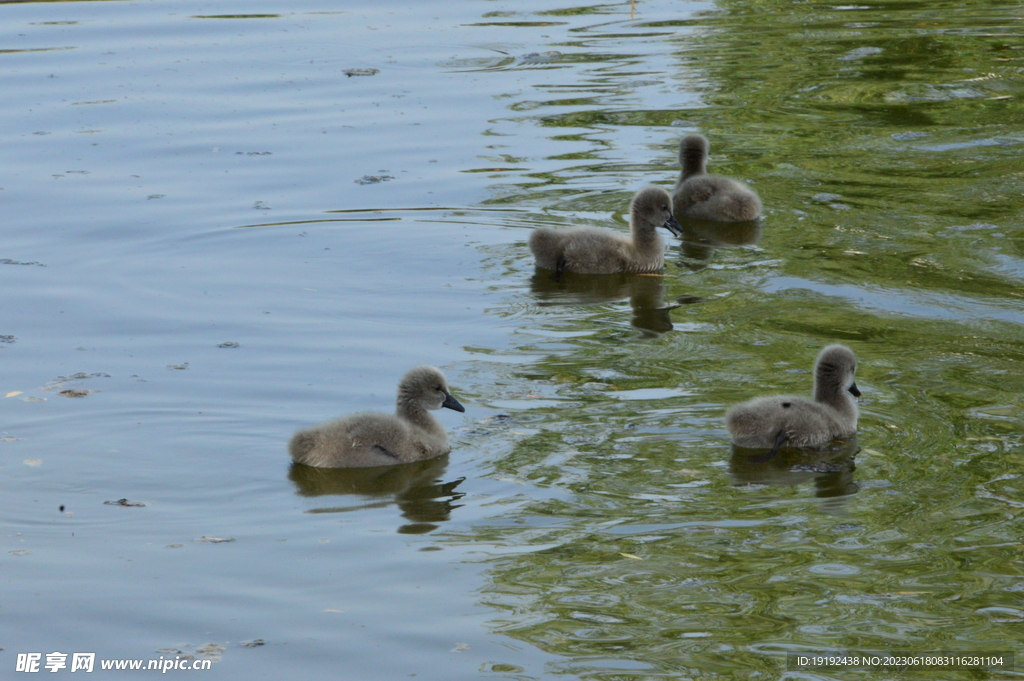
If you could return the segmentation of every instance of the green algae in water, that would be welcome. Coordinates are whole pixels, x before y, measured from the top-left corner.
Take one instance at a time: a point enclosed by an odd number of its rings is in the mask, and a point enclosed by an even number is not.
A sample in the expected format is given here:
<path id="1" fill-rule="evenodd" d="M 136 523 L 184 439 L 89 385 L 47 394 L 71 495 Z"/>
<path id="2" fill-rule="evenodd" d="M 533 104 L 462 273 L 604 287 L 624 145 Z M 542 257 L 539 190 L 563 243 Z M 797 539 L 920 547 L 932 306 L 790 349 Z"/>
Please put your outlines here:
<path id="1" fill-rule="evenodd" d="M 678 65 L 704 74 L 701 106 L 685 111 L 610 111 L 602 100 L 571 113 L 547 113 L 542 125 L 599 132 L 608 126 L 662 126 L 682 118 L 712 139 L 711 171 L 752 180 L 768 210 L 763 237 L 755 249 L 680 249 L 657 292 L 658 300 L 696 294 L 700 303 L 671 310 L 673 330 L 651 335 L 619 323 L 624 309 L 579 305 L 577 312 L 533 317 L 540 329 L 563 333 L 556 346 L 539 338 L 519 350 L 547 355 L 528 370 L 576 409 L 542 407 L 531 412 L 535 434 L 519 442 L 497 470 L 563 494 L 528 505 L 519 524 L 479 528 L 476 538 L 537 550 L 495 560 L 483 601 L 501 611 L 493 628 L 563 657 L 555 673 L 587 679 L 778 678 L 791 651 L 1021 650 L 1024 584 L 1021 401 L 1024 383 L 1021 149 L 1019 47 L 1014 45 L 1016 10 L 1000 3 L 850 5 L 735 1 L 701 17 L 699 38 L 679 40 Z M 837 340 L 852 346 L 860 359 L 857 381 L 864 391 L 859 441 L 832 467 L 791 459 L 773 475 L 747 475 L 731 454 L 721 418 L 727 405 L 762 393 L 809 391 L 809 368 L 818 349 Z M 502 203 L 548 200 L 570 172 L 556 170 L 505 191 Z M 661 182 L 674 180 L 674 134 L 665 134 Z M 839 669 L 820 678 L 877 678 L 871 670 Z M 615 401 L 615 391 L 654 391 L 649 401 Z M 944 670 L 943 678 L 980 678 L 977 670 Z M 934 678 L 935 671 L 907 669 L 905 678 Z M 559 207 L 568 211 L 585 203 L 568 196 Z M 666 387 L 684 392 L 660 400 L 655 392 Z"/>

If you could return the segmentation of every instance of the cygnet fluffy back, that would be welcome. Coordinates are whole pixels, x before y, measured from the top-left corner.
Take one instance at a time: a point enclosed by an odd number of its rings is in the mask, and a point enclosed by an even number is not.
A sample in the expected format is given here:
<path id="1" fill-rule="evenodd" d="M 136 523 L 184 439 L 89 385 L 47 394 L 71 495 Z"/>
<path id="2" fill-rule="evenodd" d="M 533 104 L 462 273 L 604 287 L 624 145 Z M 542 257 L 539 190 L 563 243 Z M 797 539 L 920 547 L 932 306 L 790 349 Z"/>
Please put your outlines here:
<path id="1" fill-rule="evenodd" d="M 673 192 L 674 211 L 677 218 L 691 218 L 724 222 L 734 222 L 754 220 L 761 216 L 761 203 L 756 193 L 745 184 L 726 177 L 707 174 L 705 169 L 709 145 L 708 140 L 700 134 L 692 134 L 682 138 L 679 155 L 682 170 Z"/>

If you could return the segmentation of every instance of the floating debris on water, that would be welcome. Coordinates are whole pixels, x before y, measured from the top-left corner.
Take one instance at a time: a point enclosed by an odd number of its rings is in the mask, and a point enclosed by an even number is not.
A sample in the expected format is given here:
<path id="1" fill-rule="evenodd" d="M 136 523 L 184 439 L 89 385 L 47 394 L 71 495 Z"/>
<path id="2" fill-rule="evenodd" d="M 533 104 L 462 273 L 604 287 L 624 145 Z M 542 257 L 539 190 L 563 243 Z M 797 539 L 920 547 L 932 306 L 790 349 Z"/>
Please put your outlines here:
<path id="1" fill-rule="evenodd" d="M 262 646 L 266 644 L 265 640 L 261 639 L 253 639 L 248 641 L 244 641 L 239 644 L 243 647 L 252 648 Z"/>
<path id="2" fill-rule="evenodd" d="M 193 541 L 200 543 L 227 543 L 236 541 L 235 538 L 225 538 L 209 536 L 204 536 L 200 538 Z"/>
<path id="3" fill-rule="evenodd" d="M 213 643 L 209 643 L 204 646 L 197 648 L 196 653 L 201 656 L 205 657 L 214 661 L 220 661 L 222 655 L 226 648 L 225 646 Z"/>
<path id="4" fill-rule="evenodd" d="M 219 662 L 226 647 L 214 643 L 210 643 L 198 648 L 190 644 L 184 645 L 180 648 L 171 648 L 157 649 L 156 652 L 166 655 L 173 655 L 178 657 L 183 660 L 194 660 L 198 656 L 205 659 L 209 659 L 214 662 Z M 188 651 L 194 651 L 194 653 Z"/>
<path id="5" fill-rule="evenodd" d="M 123 498 L 113 501 L 108 500 L 103 502 L 105 505 L 112 505 L 126 507 L 144 507 L 147 505 L 144 503 L 135 501 L 131 501 L 126 498 Z"/>
<path id="6" fill-rule="evenodd" d="M 40 389 L 46 391 L 54 390 L 62 388 L 69 382 L 73 381 L 99 377 L 109 378 L 110 374 L 99 372 L 88 374 L 81 372 L 69 376 L 58 376 Z M 101 392 L 97 390 L 72 389 L 62 390 L 59 394 L 69 397 L 83 397 L 93 392 Z M 45 398 L 27 398 L 21 398 L 25 401 L 45 401 Z"/>
<path id="7" fill-rule="evenodd" d="M 220 344 L 216 347 L 223 348 L 236 348 L 240 347 L 240 344 L 236 342 L 225 342 Z"/>
<path id="8" fill-rule="evenodd" d="M 342 72 L 348 77 L 359 76 L 372 76 L 378 74 L 380 69 L 372 68 L 355 68 L 351 69 L 347 69 Z"/>
<path id="9" fill-rule="evenodd" d="M 156 652 L 168 655 L 174 655 L 184 660 L 194 660 L 195 656 L 181 649 L 175 648 L 167 648 L 163 649 L 157 649 Z M 184 646 L 188 648 L 192 646 Z"/>
<path id="10" fill-rule="evenodd" d="M 361 178 L 354 181 L 355 183 L 363 185 L 374 184 L 395 179 L 394 176 L 388 175 L 366 175 Z"/>
<path id="11" fill-rule="evenodd" d="M 70 398 L 81 398 L 95 392 L 101 392 L 97 390 L 77 389 L 67 389 L 59 392 L 60 395 Z"/>
<path id="12" fill-rule="evenodd" d="M 187 370 L 190 363 L 186 362 L 179 365 L 166 365 L 166 368 L 172 370 Z"/>

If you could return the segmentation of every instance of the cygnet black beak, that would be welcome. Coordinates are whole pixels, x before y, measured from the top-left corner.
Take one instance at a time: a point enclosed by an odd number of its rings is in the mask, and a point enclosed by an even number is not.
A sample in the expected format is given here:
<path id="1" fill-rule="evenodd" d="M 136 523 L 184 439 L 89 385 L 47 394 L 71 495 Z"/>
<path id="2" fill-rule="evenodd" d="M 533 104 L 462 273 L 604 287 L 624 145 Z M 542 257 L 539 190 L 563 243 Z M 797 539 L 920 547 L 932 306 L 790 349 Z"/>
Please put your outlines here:
<path id="1" fill-rule="evenodd" d="M 854 382 L 847 390 L 856 397 L 860 397 L 862 394 Z"/>
<path id="2" fill-rule="evenodd" d="M 662 226 L 670 231 L 673 235 L 678 237 L 682 235 L 682 227 L 674 217 L 675 216 L 670 216 L 666 222 Z"/>
<path id="3" fill-rule="evenodd" d="M 458 412 L 465 412 L 465 408 L 449 393 L 445 392 L 446 398 L 440 407 L 451 409 Z"/>

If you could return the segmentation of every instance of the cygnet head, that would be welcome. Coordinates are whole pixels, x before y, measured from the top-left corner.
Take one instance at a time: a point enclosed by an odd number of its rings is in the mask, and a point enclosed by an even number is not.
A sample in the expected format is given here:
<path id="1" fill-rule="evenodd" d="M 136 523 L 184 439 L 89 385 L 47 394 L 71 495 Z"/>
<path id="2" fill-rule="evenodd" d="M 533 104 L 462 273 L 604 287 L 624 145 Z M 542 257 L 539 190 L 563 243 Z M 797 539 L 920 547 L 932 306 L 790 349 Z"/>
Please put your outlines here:
<path id="1" fill-rule="evenodd" d="M 645 188 L 636 193 L 631 204 L 631 221 L 635 228 L 644 225 L 666 228 L 676 236 L 682 236 L 682 228 L 673 216 L 672 211 L 673 204 L 671 195 L 664 188 L 652 185 Z"/>
<path id="2" fill-rule="evenodd" d="M 400 409 L 404 406 L 412 406 L 427 410 L 434 410 L 442 408 L 447 408 L 460 412 L 465 412 L 465 408 L 451 395 L 445 377 L 439 369 L 431 366 L 420 366 L 410 370 L 403 378 L 399 384 L 397 401 Z"/>
<path id="3" fill-rule="evenodd" d="M 861 394 L 856 385 L 854 378 L 857 362 L 855 355 L 848 347 L 838 344 L 825 347 L 820 353 L 816 361 L 815 380 L 815 398 L 820 401 L 826 401 L 831 397 L 839 395 L 845 390 L 858 398 Z"/>
<path id="4" fill-rule="evenodd" d="M 697 174 L 704 174 L 709 147 L 709 142 L 704 136 L 697 134 L 691 134 L 681 139 L 679 156 L 684 178 Z"/>

